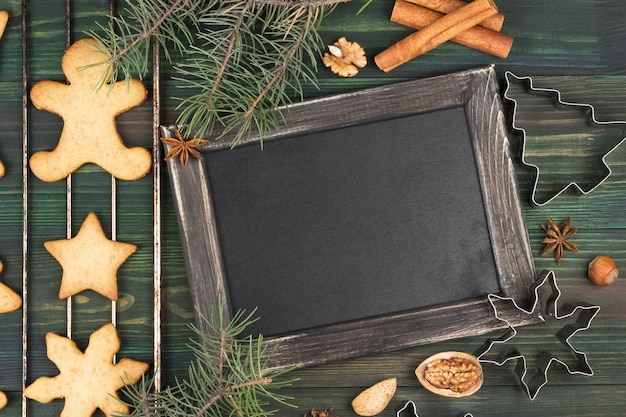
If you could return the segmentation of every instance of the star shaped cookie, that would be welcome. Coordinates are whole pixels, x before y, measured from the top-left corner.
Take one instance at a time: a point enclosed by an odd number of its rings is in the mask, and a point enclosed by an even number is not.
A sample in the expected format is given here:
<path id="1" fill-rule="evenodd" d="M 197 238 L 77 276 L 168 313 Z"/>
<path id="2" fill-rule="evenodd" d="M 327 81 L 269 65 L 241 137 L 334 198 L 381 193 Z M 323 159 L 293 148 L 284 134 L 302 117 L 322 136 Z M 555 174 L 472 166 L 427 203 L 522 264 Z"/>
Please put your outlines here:
<path id="1" fill-rule="evenodd" d="M 124 357 L 114 364 L 113 358 L 120 348 L 120 341 L 115 326 L 109 323 L 97 330 L 90 336 L 88 345 L 84 352 L 80 351 L 71 339 L 52 333 L 46 334 L 47 356 L 58 368 L 60 373 L 53 377 L 39 377 L 23 391 L 27 398 L 46 404 L 57 398 L 65 398 L 65 404 L 60 417 L 89 417 L 99 408 L 109 417 L 128 414 L 130 409 L 119 400 L 117 391 L 127 385 L 136 383 L 148 369 L 148 364 Z"/>
<path id="2" fill-rule="evenodd" d="M 71 238 L 44 242 L 44 246 L 53 257 L 61 264 L 63 271 L 62 280 L 59 292 L 59 298 L 64 299 L 88 289 L 93 290 L 111 300 L 116 301 L 118 297 L 117 272 L 119 268 L 131 254 L 138 248 L 133 244 L 110 240 L 106 237 L 96 214 L 91 211 L 86 218 L 75 237 Z"/>

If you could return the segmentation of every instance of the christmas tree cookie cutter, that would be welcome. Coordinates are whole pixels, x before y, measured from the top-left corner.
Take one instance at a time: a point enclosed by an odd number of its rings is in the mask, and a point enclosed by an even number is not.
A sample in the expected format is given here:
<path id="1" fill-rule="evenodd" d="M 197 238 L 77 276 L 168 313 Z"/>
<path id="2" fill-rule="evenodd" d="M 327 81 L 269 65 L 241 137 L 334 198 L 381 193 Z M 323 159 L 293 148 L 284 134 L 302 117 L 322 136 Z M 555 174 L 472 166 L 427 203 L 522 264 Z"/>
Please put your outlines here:
<path id="1" fill-rule="evenodd" d="M 608 156 L 626 140 L 626 121 L 597 121 L 595 114 L 595 109 L 591 104 L 563 101 L 559 90 L 555 89 L 534 87 L 532 78 L 528 76 L 518 76 L 510 71 L 505 72 L 506 88 L 503 96 L 513 103 L 512 128 L 522 133 L 522 148 L 521 163 L 535 171 L 535 177 L 531 195 L 531 203 L 536 206 L 544 206 L 569 189 L 573 189 L 580 194 L 587 195 L 596 189 L 611 176 L 612 171 L 606 160 Z M 527 93 L 543 95 L 552 99 L 554 108 L 568 108 L 579 109 L 585 116 L 587 124 L 596 128 L 622 125 L 622 138 L 607 151 L 600 152 L 603 175 L 598 175 L 598 180 L 592 181 L 588 184 L 582 184 L 582 181 L 567 179 L 558 190 L 552 193 L 550 197 L 540 200 L 537 195 L 541 170 L 539 165 L 528 160 L 529 139 L 528 130 L 518 124 L 519 102 L 510 93 L 513 83 L 525 83 Z M 577 172 L 571 172 L 569 178 L 573 177 Z M 567 160 L 567 151 L 560 154 L 565 156 Z"/>
<path id="2" fill-rule="evenodd" d="M 530 310 L 526 310 L 521 307 L 511 298 L 502 297 L 491 293 L 488 298 L 496 318 L 506 323 L 509 330 L 499 338 L 488 339 L 474 354 L 481 363 L 490 363 L 500 367 L 509 361 L 517 361 L 515 372 L 531 401 L 535 399 L 541 388 L 548 383 L 548 371 L 553 363 L 557 363 L 563 366 L 569 374 L 576 375 L 593 376 L 593 371 L 584 352 L 578 350 L 571 344 L 570 339 L 578 333 L 589 328 L 593 320 L 600 310 L 599 306 L 581 302 L 575 304 L 567 302 L 559 307 L 558 304 L 561 292 L 557 285 L 554 271 L 543 271 L 532 286 L 533 302 Z M 495 359 L 488 359 L 484 356 L 497 345 L 505 344 L 516 336 L 517 331 L 508 319 L 500 315 L 496 305 L 498 300 L 505 300 L 511 303 L 523 314 L 531 314 L 539 312 L 539 316 L 544 323 L 546 316 L 551 316 L 558 320 L 569 318 L 578 313 L 574 322 L 570 322 L 557 331 L 555 336 L 572 354 L 574 360 L 573 364 L 562 360 L 552 353 L 547 351 L 540 351 L 537 360 L 537 372 L 533 375 L 529 375 L 527 364 L 527 358 L 515 347 L 502 350 Z M 547 284 L 551 291 L 545 302 L 545 308 L 541 304 L 540 289 Z M 527 376 L 531 377 L 529 382 L 525 381 Z"/>

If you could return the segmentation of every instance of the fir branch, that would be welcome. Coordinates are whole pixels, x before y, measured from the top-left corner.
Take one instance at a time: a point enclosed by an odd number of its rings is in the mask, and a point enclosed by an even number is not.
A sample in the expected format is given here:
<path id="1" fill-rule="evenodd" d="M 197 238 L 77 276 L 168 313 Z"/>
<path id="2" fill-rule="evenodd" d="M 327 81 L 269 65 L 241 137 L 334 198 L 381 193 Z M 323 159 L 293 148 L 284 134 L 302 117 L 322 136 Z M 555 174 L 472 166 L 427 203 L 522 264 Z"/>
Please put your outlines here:
<path id="1" fill-rule="evenodd" d="M 261 135 L 278 125 L 282 119 L 278 109 L 289 105 L 294 98 L 302 99 L 302 82 L 316 84 L 316 63 L 324 46 L 316 30 L 323 17 L 338 4 L 348 0 L 136 0 L 129 3 L 119 16 L 111 17 L 109 26 L 100 26 L 100 33 L 93 32 L 89 35 L 98 39 L 107 58 L 103 62 L 109 70 L 103 85 L 119 78 L 146 77 L 151 69 L 150 38 L 155 37 L 164 52 L 163 56 L 173 66 L 178 89 L 183 94 L 174 98 L 179 101 L 176 124 L 180 126 L 185 137 L 206 136 L 215 139 L 233 132 L 233 144 L 246 140 L 254 131 Z"/>
<path id="2" fill-rule="evenodd" d="M 286 70 L 292 63 L 297 52 L 298 52 L 307 32 L 307 28 L 305 25 L 301 30 L 285 59 L 281 65 L 277 67 L 274 76 L 267 82 L 265 86 L 244 114 L 246 118 L 250 117 L 253 111 L 257 108 L 259 104 L 268 93 L 275 85 Z M 305 6 L 301 6 L 301 10 L 303 10 Z M 296 19 L 298 17 L 294 18 L 294 24 Z"/>
<path id="3" fill-rule="evenodd" d="M 187 7 L 190 0 L 176 0 L 173 4 L 169 6 L 158 20 L 149 28 L 137 34 L 137 35 L 127 46 L 113 54 L 107 59 L 107 64 L 114 64 L 123 56 L 127 54 L 131 49 L 135 48 L 138 44 L 147 39 L 158 31 L 163 25 L 166 20 L 170 18 L 175 10 L 180 7 Z"/>
<path id="4" fill-rule="evenodd" d="M 233 52 L 238 36 L 238 34 L 247 12 L 253 3 L 254 0 L 246 0 L 237 20 L 233 26 L 232 33 L 230 37 L 230 41 L 223 60 L 213 84 L 213 86 L 208 96 L 213 96 L 216 92 L 224 76 Z M 210 111 L 211 102 L 209 99 L 207 102 L 207 106 Z"/>
<path id="5" fill-rule="evenodd" d="M 266 366 L 274 351 L 267 351 L 262 342 L 262 337 L 243 336 L 247 328 L 258 319 L 254 315 L 254 311 L 248 314 L 242 311 L 237 312 L 229 322 L 225 313 L 225 304 L 221 302 L 217 311 L 208 318 L 202 318 L 204 323 L 203 330 L 191 326 L 196 333 L 198 340 L 192 340 L 189 347 L 196 359 L 189 365 L 187 378 L 167 387 L 159 392 L 154 392 L 154 377 L 144 376 L 139 384 L 126 386 L 123 391 L 126 399 L 125 403 L 131 410 L 130 417 L 217 417 L 236 415 L 242 417 L 265 417 L 273 414 L 273 411 L 265 409 L 268 404 L 275 403 L 293 407 L 290 402 L 292 398 L 276 392 L 282 388 L 288 386 L 294 381 L 282 378 L 292 369 L 285 369 L 281 371 L 267 371 Z"/>
<path id="6" fill-rule="evenodd" d="M 223 330 L 221 333 L 220 347 L 219 358 L 219 378 L 223 380 L 224 374 L 224 369 L 227 358 L 226 349 L 225 351 L 226 339 L 226 330 Z"/>
<path id="7" fill-rule="evenodd" d="M 237 410 L 239 415 L 243 415 L 239 406 L 232 397 L 232 393 L 239 390 L 251 388 L 260 385 L 269 385 L 273 379 L 265 377 L 257 380 L 244 382 L 227 387 L 224 391 L 219 392 L 207 401 L 207 403 L 202 406 L 195 415 L 195 417 L 199 417 L 203 415 L 206 411 L 212 407 L 220 400 L 227 397 L 232 401 L 233 407 Z"/>

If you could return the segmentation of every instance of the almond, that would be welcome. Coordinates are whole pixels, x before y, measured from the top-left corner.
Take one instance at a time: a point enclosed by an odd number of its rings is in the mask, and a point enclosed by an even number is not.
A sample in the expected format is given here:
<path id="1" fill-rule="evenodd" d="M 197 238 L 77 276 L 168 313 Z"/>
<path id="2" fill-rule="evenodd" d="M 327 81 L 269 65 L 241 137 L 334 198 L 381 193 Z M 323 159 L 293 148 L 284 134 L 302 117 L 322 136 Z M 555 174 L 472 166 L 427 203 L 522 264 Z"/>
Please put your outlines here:
<path id="1" fill-rule="evenodd" d="M 361 392 L 359 395 L 354 398 L 351 404 L 355 413 L 361 416 L 374 416 L 382 412 L 387 406 L 395 394 L 397 386 L 397 378 L 390 378 L 377 383 Z"/>

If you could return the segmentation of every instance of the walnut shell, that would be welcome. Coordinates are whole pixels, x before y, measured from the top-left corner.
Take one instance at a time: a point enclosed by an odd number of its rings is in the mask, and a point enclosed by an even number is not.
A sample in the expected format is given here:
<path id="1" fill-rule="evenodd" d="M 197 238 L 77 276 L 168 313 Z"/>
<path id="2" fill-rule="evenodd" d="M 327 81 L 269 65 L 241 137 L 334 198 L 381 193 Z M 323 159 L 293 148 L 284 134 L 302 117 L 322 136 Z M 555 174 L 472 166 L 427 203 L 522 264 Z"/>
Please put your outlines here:
<path id="1" fill-rule="evenodd" d="M 449 351 L 445 352 L 441 352 L 431 356 L 425 360 L 416 368 L 415 373 L 419 381 L 425 388 L 431 392 L 442 396 L 451 397 L 462 397 L 471 395 L 478 391 L 482 385 L 483 381 L 483 377 L 482 366 L 475 356 L 462 352 Z"/>

